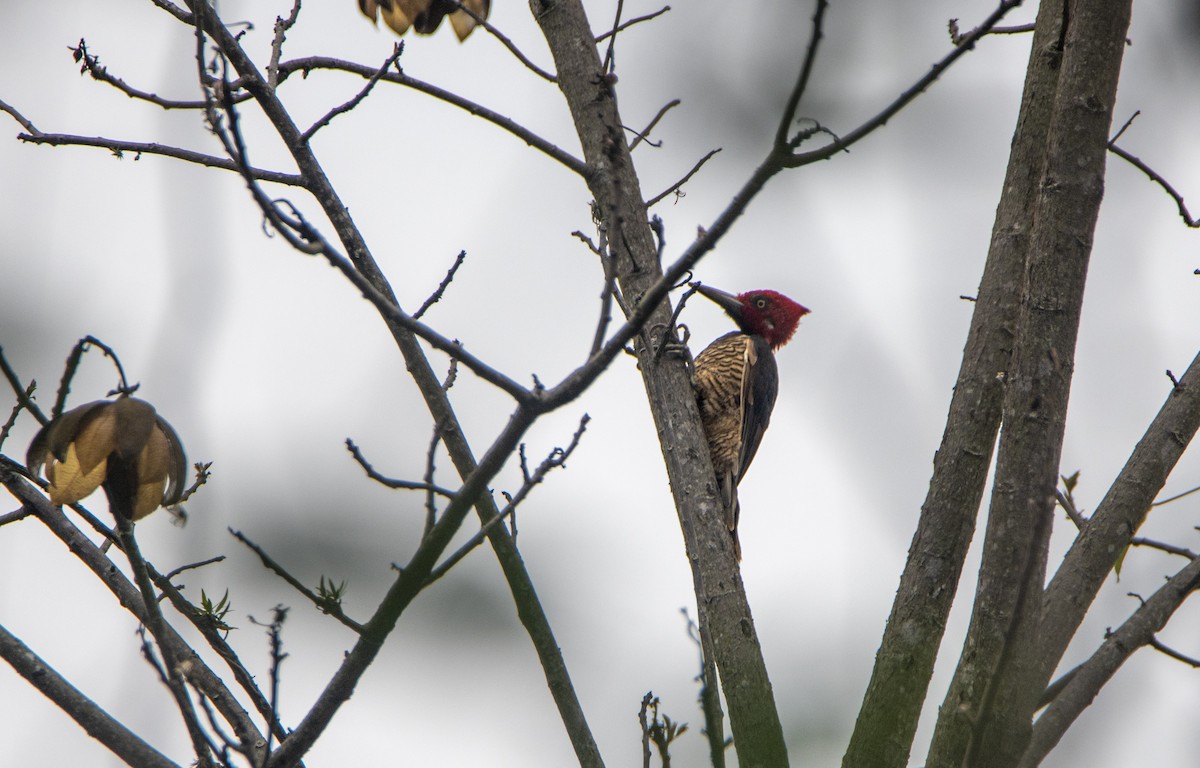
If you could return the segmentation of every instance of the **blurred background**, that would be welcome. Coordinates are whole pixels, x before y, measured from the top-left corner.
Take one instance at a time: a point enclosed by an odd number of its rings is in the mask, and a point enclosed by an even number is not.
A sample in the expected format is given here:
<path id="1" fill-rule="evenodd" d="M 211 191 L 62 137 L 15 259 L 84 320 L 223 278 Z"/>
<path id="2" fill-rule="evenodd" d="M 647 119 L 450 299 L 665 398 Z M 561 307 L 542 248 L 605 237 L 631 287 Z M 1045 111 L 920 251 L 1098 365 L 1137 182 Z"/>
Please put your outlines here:
<path id="1" fill-rule="evenodd" d="M 162 512 L 138 526 L 144 553 L 163 571 L 225 553 L 226 561 L 181 576 L 191 599 L 230 592 L 234 647 L 265 684 L 271 608 L 287 604 L 281 714 L 286 726 L 300 721 L 355 638 L 267 572 L 227 531 L 241 530 L 313 587 L 322 575 L 348 585 L 347 612 L 365 619 L 417 542 L 425 499 L 370 483 L 342 445 L 351 436 L 381 473 L 419 479 L 432 425 L 377 313 L 335 271 L 269 235 L 238 176 L 159 157 L 21 144 L 17 122 L 0 114 L 0 346 L 48 408 L 71 345 L 91 333 L 116 349 L 130 377 L 181 434 L 192 461 L 213 461 L 211 482 L 189 502 L 190 523 L 181 530 Z M 775 287 L 814 310 L 779 357 L 782 385 L 771 428 L 741 491 L 743 571 L 795 765 L 836 765 L 848 739 L 921 505 L 958 366 L 978 284 L 1017 112 L 1030 37 L 989 37 L 887 127 L 834 160 L 776 177 L 695 276 L 725 290 Z M 517 380 L 555 382 L 583 361 L 592 338 L 602 278 L 596 259 L 569 233 L 592 230 L 586 186 L 557 164 L 489 124 L 416 92 L 382 84 L 363 104 L 318 133 L 313 145 L 407 309 L 418 307 L 463 248 L 468 260 L 426 321 Z M 577 453 L 519 508 L 519 542 L 608 765 L 639 765 L 638 702 L 651 689 L 668 715 L 693 727 L 672 749 L 678 765 L 707 764 L 695 683 L 699 660 L 680 609 L 694 613 L 690 574 L 638 373 L 625 357 L 579 400 L 540 421 L 526 438 L 533 462 L 567 442 L 585 411 L 592 419 Z M 575 759 L 493 556 L 482 548 L 414 602 L 376 664 L 311 754 L 308 765 L 569 766 Z M 718 214 L 765 154 L 809 37 L 811 3 L 691 1 L 619 35 L 616 57 L 622 118 L 639 129 L 670 99 L 682 99 L 635 154 L 647 196 L 669 187 L 709 149 L 723 149 L 682 191 L 659 204 L 670 261 Z M 1075 498 L 1090 513 L 1169 392 L 1166 368 L 1181 374 L 1200 346 L 1200 234 L 1183 226 L 1172 200 L 1131 166 L 1112 156 L 1085 303 L 1062 472 L 1082 471 Z M 148 2 L 99 3 L 65 0 L 52 6 L 6 2 L 0 33 L 0 95 L 42 130 L 220 150 L 195 111 L 160 111 L 79 74 L 68 50 L 82 38 L 114 75 L 163 97 L 196 98 L 192 33 Z M 0 621 L 96 701 L 176 760 L 188 761 L 189 742 L 153 672 L 139 656 L 135 622 L 35 520 L 0 528 Z M 992 11 L 988 2 L 871 3 L 833 3 L 812 84 L 799 112 L 842 134 L 878 112 L 948 50 L 947 20 L 968 29 Z M 1200 211 L 1200 54 L 1196 5 L 1145 3 L 1135 9 L 1115 121 L 1142 113 L 1120 143 L 1164 174 Z M 1200 696 L 1194 670 L 1145 650 L 1124 666 L 1045 764 L 1194 766 L 1200 738 L 1193 719 Z M 578 144 L 558 88 L 532 75 L 481 30 L 461 46 L 448 31 L 406 40 L 405 71 L 500 111 L 578 156 Z M 0 668 L 0 765 L 116 765 L 115 759 L 5 665 Z M 307 4 L 285 47 L 285 59 L 321 53 L 379 66 L 395 41 L 345 1 Z M 1136 550 L 1103 591 L 1064 664 L 1077 664 L 1147 595 L 1183 561 Z M 510 399 L 463 371 L 450 394 L 478 455 L 507 421 Z M 965 632 L 978 558 L 970 557 L 911 761 L 919 766 Z M 302 126 L 359 92 L 361 79 L 317 71 L 285 82 L 279 92 Z M 245 45 L 266 63 L 274 19 L 288 3 L 222 2 L 226 23 L 245 22 Z M 1155 510 L 1143 534 L 1195 549 L 1200 495 Z M 497 0 L 491 20 L 545 68 L 551 60 L 525 3 Z M 117 383 L 111 364 L 91 351 L 73 383 L 71 405 L 100 398 Z M 295 170 L 261 118 L 243 111 L 252 161 L 260 167 Z M 693 301 L 685 313 L 694 352 L 731 327 L 716 308 Z M 1186 604 L 1159 639 L 1200 654 L 1200 607 Z M 1164 496 L 1200 485 L 1200 463 L 1191 451 L 1168 482 Z M 3 452 L 20 460 L 37 424 L 23 414 Z M 596 31 L 612 25 L 613 2 L 587 3 Z M 1060 514 L 1050 566 L 1057 564 L 1074 531 Z M 493 484 L 496 492 L 518 490 L 521 470 L 512 461 Z M 628 0 L 626 17 L 652 12 L 660 3 Z M 438 483 L 455 485 L 448 458 L 439 454 Z M 296 189 L 276 191 L 316 214 Z M 1032 21 L 1030 6 L 1005 23 Z"/>

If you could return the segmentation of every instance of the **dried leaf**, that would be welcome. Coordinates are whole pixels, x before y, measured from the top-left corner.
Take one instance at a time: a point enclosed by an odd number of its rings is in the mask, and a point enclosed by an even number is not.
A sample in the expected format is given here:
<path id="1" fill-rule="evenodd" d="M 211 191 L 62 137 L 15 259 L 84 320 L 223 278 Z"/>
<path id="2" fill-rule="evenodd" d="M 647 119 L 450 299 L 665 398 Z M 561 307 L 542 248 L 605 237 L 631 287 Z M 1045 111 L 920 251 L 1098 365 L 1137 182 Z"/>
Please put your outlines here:
<path id="1" fill-rule="evenodd" d="M 31 474 L 45 471 L 52 503 L 67 504 L 78 502 L 103 485 L 115 514 L 127 514 L 133 521 L 145 517 L 162 505 L 176 503 L 180 498 L 187 469 L 185 452 L 177 435 L 148 402 L 126 396 L 114 401 L 96 401 L 73 409 L 46 425 L 31 442 L 26 461 Z"/>

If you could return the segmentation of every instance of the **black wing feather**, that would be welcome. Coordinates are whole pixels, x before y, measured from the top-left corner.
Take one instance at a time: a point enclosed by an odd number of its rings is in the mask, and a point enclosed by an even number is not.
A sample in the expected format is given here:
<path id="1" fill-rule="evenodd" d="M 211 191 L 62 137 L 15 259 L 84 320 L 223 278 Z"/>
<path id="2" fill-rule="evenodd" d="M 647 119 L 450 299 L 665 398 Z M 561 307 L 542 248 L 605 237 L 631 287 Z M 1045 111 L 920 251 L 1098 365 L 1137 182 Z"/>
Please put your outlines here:
<path id="1" fill-rule="evenodd" d="M 737 479 L 739 483 L 753 460 L 769 422 L 778 391 L 778 370 L 774 355 L 768 342 L 760 336 L 752 336 L 751 353 L 753 357 L 743 381 L 743 409 L 741 454 Z"/>

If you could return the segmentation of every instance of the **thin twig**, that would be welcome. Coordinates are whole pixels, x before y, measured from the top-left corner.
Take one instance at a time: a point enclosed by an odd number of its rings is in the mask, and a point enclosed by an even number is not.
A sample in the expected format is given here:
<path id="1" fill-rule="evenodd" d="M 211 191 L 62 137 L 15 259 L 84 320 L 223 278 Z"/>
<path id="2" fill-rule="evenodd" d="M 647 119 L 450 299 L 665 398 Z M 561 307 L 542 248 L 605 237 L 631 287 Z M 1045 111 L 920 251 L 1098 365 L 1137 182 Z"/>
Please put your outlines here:
<path id="1" fill-rule="evenodd" d="M 31 381 L 22 396 L 20 393 L 12 410 L 8 418 L 0 429 L 0 448 L 4 444 L 21 411 L 25 409 L 25 403 L 31 401 L 33 393 L 36 389 L 36 381 Z"/>
<path id="2" fill-rule="evenodd" d="M 278 67 L 286 34 L 297 22 L 301 6 L 301 0 L 294 0 L 292 10 L 287 18 L 277 17 L 274 27 L 274 34 L 271 49 L 271 54 L 267 69 L 267 83 L 269 88 L 273 90 L 278 86 Z M 316 131 L 314 126 L 310 131 Z"/>
<path id="3" fill-rule="evenodd" d="M 1183 498 L 1200 490 L 1200 485 L 1191 489 L 1167 498 L 1162 500 L 1153 502 L 1150 506 L 1155 507 L 1165 505 L 1173 502 L 1179 499 Z"/>
<path id="4" fill-rule="evenodd" d="M 584 178 L 590 173 L 584 162 L 511 119 L 454 93 L 402 73 L 388 72 L 381 79 L 386 82 L 401 85 L 426 94 L 452 105 L 494 124 L 550 157 Z M 280 63 L 280 74 L 281 82 L 294 73 L 307 73 L 314 70 L 328 70 L 344 72 L 370 78 L 375 72 L 374 68 L 336 58 L 320 56 L 311 56 Z"/>
<path id="5" fill-rule="evenodd" d="M 165 110 L 180 109 L 201 109 L 205 106 L 203 100 L 181 100 L 164 98 L 156 94 L 140 90 L 128 84 L 124 80 L 109 73 L 106 67 L 102 66 L 98 57 L 88 52 L 85 39 L 81 38 L 78 44 L 70 49 L 76 62 L 81 63 L 81 73 L 88 73 L 94 80 L 110 85 L 130 98 L 153 104 Z M 249 94 L 242 93 L 240 100 L 250 99 Z M 29 130 L 36 135 L 37 131 Z"/>
<path id="6" fill-rule="evenodd" d="M 620 20 L 623 13 L 624 0 L 617 0 L 612 27 L 608 35 L 608 46 L 602 64 L 602 71 L 607 75 L 612 75 L 615 71 L 615 44 L 617 35 L 621 28 Z"/>
<path id="7" fill-rule="evenodd" d="M 375 470 L 373 466 L 366 460 L 358 446 L 348 437 L 345 441 L 347 449 L 364 470 L 369 478 L 389 488 L 408 490 L 419 490 L 433 493 L 448 499 L 452 499 L 456 496 L 455 492 L 428 482 L 410 481 L 386 477 Z"/>
<path id="8" fill-rule="evenodd" d="M 349 112 L 365 99 L 383 76 L 398 60 L 403 51 L 403 42 L 395 43 L 393 51 L 357 94 L 346 102 L 332 109 L 301 134 L 300 140 L 307 143 L 317 131 L 331 122 L 335 117 Z M 297 0 L 297 8 L 299 4 L 299 0 Z"/>
<path id="9" fill-rule="evenodd" d="M 268 633 L 271 657 L 271 664 L 269 672 L 270 684 L 270 691 L 269 702 L 273 720 L 278 719 L 278 709 L 280 678 L 280 668 L 287 655 L 282 649 L 282 627 L 287 617 L 288 609 L 280 604 L 273 609 L 272 619 L 268 627 Z M 274 733 L 269 730 L 267 736 L 267 743 L 264 751 L 260 768 L 266 768 L 271 749 Z M 299 0 L 297 0 L 297 10 L 299 5 Z"/>
<path id="10" fill-rule="evenodd" d="M 558 79 L 554 75 L 542 69 L 524 54 L 513 42 L 486 19 L 467 6 L 456 0 L 457 9 L 465 13 L 473 19 L 477 25 L 482 27 L 512 53 L 518 60 L 535 74 L 549 82 L 556 83 Z"/>
<path id="11" fill-rule="evenodd" d="M 1071 495 L 1060 490 L 1056 490 L 1056 497 L 1058 502 L 1077 529 L 1082 530 L 1089 520 L 1079 511 Z"/>
<path id="12" fill-rule="evenodd" d="M 1035 23 L 1026 24 L 1003 27 L 996 26 L 986 31 L 985 34 L 999 35 L 1006 34 L 1021 34 L 1035 31 Z M 957 18 L 951 18 L 948 22 L 948 29 L 951 41 L 957 46 L 962 45 L 970 36 L 975 30 L 970 33 L 962 34 L 959 27 Z"/>
<path id="13" fill-rule="evenodd" d="M 20 405 L 32 415 L 42 425 L 48 423 L 49 419 L 27 393 L 27 387 L 21 383 L 18 375 L 8 362 L 4 354 L 3 347 L 0 347 L 0 368 L 9 384 Z M 29 386 L 33 387 L 36 382 L 32 381 Z"/>
<path id="14" fill-rule="evenodd" d="M 661 108 L 655 116 L 641 132 L 635 132 L 635 138 L 629 147 L 631 153 L 644 139 L 652 146 L 658 147 L 662 145 L 649 142 L 648 137 L 651 132 L 666 114 L 668 112 L 681 104 L 681 99 L 673 99 Z"/>
<path id="15" fill-rule="evenodd" d="M 435 304 L 440 301 L 445 291 L 454 278 L 457 271 L 465 261 L 466 255 L 466 250 L 460 250 L 454 262 L 443 279 L 435 290 L 422 304 L 412 316 L 414 320 L 418 320 Z"/>
<path id="16" fill-rule="evenodd" d="M 226 559 L 226 555 L 218 555 L 202 561 L 183 565 L 176 568 L 163 575 L 163 578 L 169 581 L 179 574 L 187 571 L 201 568 L 213 564 L 222 562 Z"/>
<path id="17" fill-rule="evenodd" d="M 630 19 L 620 24 L 614 29 L 605 32 L 595 38 L 595 42 L 598 44 L 617 33 L 637 24 L 651 20 L 670 11 L 672 6 L 667 5 L 657 11 L 641 16 Z"/>
<path id="18" fill-rule="evenodd" d="M 588 244 L 599 257 L 604 279 L 601 296 L 601 309 L 588 358 L 596 355 L 602 347 L 607 330 L 612 318 L 612 305 L 614 298 L 618 296 L 617 279 L 617 273 L 615 260 L 608 247 L 606 226 L 602 222 L 598 226 L 599 245 L 593 245 L 590 239 L 578 232 L 575 234 L 581 239 Z"/>
<path id="19" fill-rule="evenodd" d="M 19 133 L 17 139 L 28 143 L 52 146 L 87 146 L 108 149 L 119 159 L 126 153 L 134 153 L 136 161 L 142 154 L 169 157 L 198 165 L 236 172 L 240 170 L 231 160 L 169 145 L 127 141 L 99 136 L 39 133 Z M 255 168 L 248 169 L 256 180 L 294 186 L 303 186 L 303 180 L 299 175 Z"/>
<path id="20" fill-rule="evenodd" d="M 581 418 L 579 425 L 566 448 L 554 448 L 532 473 L 526 470 L 526 479 L 520 489 L 508 499 L 508 503 L 499 513 L 483 523 L 478 531 L 456 551 L 430 572 L 425 584 L 432 583 L 443 576 L 483 541 L 491 528 L 498 525 L 505 519 L 512 516 L 519 505 L 537 485 L 541 483 L 550 471 L 559 467 L 565 467 L 565 462 L 576 449 L 591 417 L 585 413 Z"/>
<path id="21" fill-rule="evenodd" d="M 73 348 L 66 361 L 51 416 L 56 419 L 63 412 L 70 389 L 70 384 L 73 379 L 83 354 L 91 347 L 99 349 L 113 362 L 119 376 L 118 386 L 108 394 L 132 394 L 139 386 L 135 384 L 131 387 L 128 383 L 123 367 L 116 353 L 108 346 L 94 337 L 89 335 L 79 340 Z"/>
<path id="22" fill-rule="evenodd" d="M 36 136 L 42 135 L 40 131 L 26 118 L 20 112 L 10 105 L 2 100 L 0 100 L 0 111 L 6 112 L 16 120 L 28 134 Z"/>
<path id="23" fill-rule="evenodd" d="M 709 744 L 710 761 L 713 768 L 726 768 L 725 751 L 729 744 L 724 735 L 724 714 L 720 704 L 719 678 L 715 660 L 715 653 L 709 631 L 691 619 L 685 607 L 681 611 L 685 619 L 687 634 L 697 646 L 700 659 L 700 673 L 696 679 L 701 684 L 700 701 L 705 721 L 704 734 Z"/>
<path id="24" fill-rule="evenodd" d="M 436 450 L 442 439 L 443 433 L 442 424 L 435 424 L 426 457 L 426 465 L 424 481 L 427 485 L 425 505 L 426 514 L 422 537 L 428 536 L 436 524 L 437 512 L 435 501 L 434 483 Z M 452 359 L 451 364 L 455 364 Z"/>
<path id="25" fill-rule="evenodd" d="M 649 707 L 655 699 L 652 691 L 648 691 L 643 697 L 639 710 L 638 720 L 641 728 L 642 740 L 642 746 L 643 768 L 650 768 L 651 764 L 652 756 L 650 745 L 650 728 L 647 716 Z"/>
<path id="26" fill-rule="evenodd" d="M 15 522 L 26 519 L 35 513 L 31 508 L 24 506 L 11 512 L 0 515 L 0 527 Z"/>
<path id="27" fill-rule="evenodd" d="M 1115 144 L 1110 143 L 1108 149 L 1113 153 L 1122 158 L 1140 170 L 1151 180 L 1156 183 L 1175 201 L 1180 216 L 1189 228 L 1200 228 L 1200 222 L 1190 214 L 1183 197 L 1167 180 L 1143 161 Z"/>
<path id="28" fill-rule="evenodd" d="M 1195 668 L 1200 668 L 1200 660 L 1182 653 L 1171 648 L 1160 642 L 1157 638 L 1152 636 L 1148 643 L 1149 646 L 1169 657 Z"/>
<path id="29" fill-rule="evenodd" d="M 143 621 L 161 654 L 164 668 L 160 671 L 176 702 L 179 712 L 189 734 L 198 765 L 204 768 L 212 764 L 210 751 L 213 747 L 199 721 L 187 687 L 181 660 L 169 640 L 167 623 L 160 610 L 157 594 L 151 582 L 146 563 L 137 544 L 132 521 L 125 516 L 127 509 L 112 510 L 117 523 L 118 537 L 122 545 L 134 576 L 134 581 L 140 592 L 145 606 Z"/>
<path id="30" fill-rule="evenodd" d="M 358 634 L 362 634 L 364 626 L 345 614 L 341 607 L 321 597 L 309 589 L 269 555 L 264 549 L 252 541 L 240 531 L 229 528 L 229 533 L 249 548 L 258 556 L 265 567 L 278 575 L 322 612 L 334 618 Z"/>
<path id="31" fill-rule="evenodd" d="M 659 194 L 646 201 L 646 207 L 649 209 L 666 197 L 682 187 L 693 176 L 714 156 L 721 151 L 721 147 L 710 151 L 704 156 L 678 181 Z"/>
<path id="32" fill-rule="evenodd" d="M 795 119 L 800 101 L 807 87 L 815 61 L 820 42 L 823 38 L 823 21 L 828 5 L 827 0 L 817 0 L 816 8 L 812 19 L 812 28 L 800 72 L 786 103 L 776 132 L 775 143 L 777 147 L 785 145 L 788 140 L 788 132 Z"/>
<path id="33" fill-rule="evenodd" d="M 191 26 L 194 24 L 194 19 L 193 14 L 186 10 L 175 5 L 167 0 L 150 0 L 154 5 L 167 12 L 186 25 Z"/>
<path id="34" fill-rule="evenodd" d="M 1021 4 L 1022 0 L 1003 0 L 984 22 L 965 37 L 963 43 L 957 46 L 931 67 L 930 71 L 902 93 L 890 104 L 877 114 L 841 138 L 822 148 L 803 153 L 795 153 L 780 147 L 776 141 L 777 151 L 782 155 L 786 150 L 786 156 L 782 160 L 784 167 L 794 168 L 828 159 L 836 154 L 844 151 L 881 127 L 929 87 L 956 61 L 972 49 L 975 43 L 992 29 L 1010 12 Z"/>
<path id="35" fill-rule="evenodd" d="M 1162 551 L 1170 554 L 1184 557 L 1190 559 L 1195 559 L 1198 555 L 1194 552 L 1186 548 L 1167 543 L 1149 539 L 1142 537 L 1133 537 L 1129 543 L 1133 546 L 1141 546 Z"/>

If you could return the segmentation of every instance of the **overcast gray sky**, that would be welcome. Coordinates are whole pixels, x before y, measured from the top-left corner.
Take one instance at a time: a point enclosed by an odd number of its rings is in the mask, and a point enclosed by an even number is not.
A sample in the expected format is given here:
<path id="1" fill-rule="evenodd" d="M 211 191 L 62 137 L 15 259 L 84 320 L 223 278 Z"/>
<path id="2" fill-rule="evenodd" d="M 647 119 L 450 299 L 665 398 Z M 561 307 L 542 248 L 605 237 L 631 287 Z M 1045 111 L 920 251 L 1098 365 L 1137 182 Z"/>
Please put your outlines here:
<path id="1" fill-rule="evenodd" d="M 187 594 L 232 592 L 234 641 L 251 669 L 266 672 L 267 640 L 253 622 L 288 604 L 282 714 L 287 725 L 301 718 L 354 638 L 271 577 L 225 530 L 242 530 L 313 585 L 321 575 L 349 582 L 348 610 L 363 617 L 420 535 L 423 498 L 374 487 L 343 449 L 350 436 L 386 475 L 420 477 L 431 425 L 378 316 L 335 271 L 268 236 L 238 177 L 157 157 L 116 159 L 104 150 L 24 146 L 14 120 L 0 114 L 0 346 L 48 405 L 70 346 L 90 333 L 117 349 L 130 376 L 180 433 L 192 460 L 214 461 L 212 482 L 191 502 L 185 530 L 160 513 L 138 527 L 145 553 L 163 570 L 225 552 L 226 562 L 186 575 Z M 695 276 L 726 290 L 774 287 L 814 310 L 778 357 L 782 385 L 771 428 L 741 489 L 743 572 L 796 765 L 834 765 L 845 747 L 917 518 L 958 364 L 981 270 L 1016 116 L 1029 37 L 990 37 L 906 111 L 847 155 L 775 179 Z M 413 91 L 385 86 L 318 135 L 313 145 L 407 309 L 420 305 L 462 248 L 468 261 L 426 321 L 517 380 L 557 381 L 585 358 L 598 309 L 601 270 L 571 231 L 591 231 L 587 188 L 573 175 L 493 126 Z M 566 443 L 584 411 L 593 417 L 578 452 L 521 506 L 519 541 L 608 764 L 638 764 L 638 701 L 652 689 L 671 717 L 694 725 L 674 751 L 683 766 L 704 761 L 696 686 L 697 656 L 678 610 L 693 603 L 690 575 L 639 376 L 625 358 L 579 400 L 540 422 L 527 436 L 531 458 Z M 491 553 L 481 549 L 413 605 L 375 666 L 313 753 L 309 764 L 567 765 L 574 758 Z M 671 98 L 683 99 L 635 155 L 647 195 L 669 186 L 709 149 L 723 149 L 677 198 L 660 203 L 670 261 L 716 216 L 765 153 L 809 33 L 810 3 L 688 1 L 653 23 L 622 33 L 617 52 L 619 106 L 628 125 L 641 127 Z M 1092 510 L 1170 390 L 1163 370 L 1183 371 L 1200 347 L 1200 235 L 1183 227 L 1171 200 L 1123 161 L 1112 157 L 1087 292 L 1062 471 L 1083 470 L 1077 499 Z M 42 130 L 161 142 L 219 153 L 195 112 L 161 112 L 80 75 L 68 49 L 82 37 L 117 77 L 166 97 L 196 97 L 190 31 L 149 3 L 63 3 L 5 3 L 0 31 L 0 95 Z M 154 744 L 183 760 L 188 743 L 149 667 L 138 657 L 134 623 L 33 520 L 0 529 L 0 622 Z M 993 7 L 981 2 L 878 3 L 834 2 L 810 94 L 800 111 L 843 133 L 877 112 L 948 50 L 947 19 L 971 26 Z M 1045 765 L 1191 767 L 1200 748 L 1195 673 L 1161 655 L 1142 651 L 1118 674 Z M 1136 7 L 1116 115 L 1142 114 L 1121 144 L 1162 171 L 1200 209 L 1200 110 L 1194 28 L 1160 2 Z M 407 71 L 506 114 L 579 154 L 561 95 L 479 31 L 461 46 L 446 29 L 431 38 L 410 38 L 401 62 Z M 27 766 L 115 764 L 108 754 L 7 667 L 0 668 L 0 763 Z M 378 66 L 395 41 L 343 0 L 306 5 L 284 55 L 327 54 Z M 1080 661 L 1136 605 L 1126 592 L 1150 593 L 1179 563 L 1138 551 L 1103 592 L 1066 661 Z M 507 420 L 509 399 L 464 372 L 451 393 L 476 452 L 483 451 Z M 912 759 L 918 765 L 964 634 L 977 557 L 970 559 Z M 279 89 L 302 123 L 354 95 L 361 80 L 317 72 Z M 496 0 L 492 21 L 546 67 L 550 58 L 524 3 Z M 225 20 L 251 20 L 246 43 L 265 62 L 274 17 L 288 8 L 260 1 L 222 3 Z M 1145 533 L 1195 549 L 1196 499 L 1155 511 Z M 109 364 L 91 353 L 72 387 L 74 405 L 103 396 L 116 382 Z M 251 157 L 261 167 L 293 170 L 259 118 L 246 111 Z M 695 351 L 730 327 L 717 309 L 694 301 L 685 314 Z M 1162 638 L 1196 654 L 1200 608 L 1186 605 Z M 1200 485 L 1200 463 L 1192 452 L 1168 482 L 1167 493 Z M 20 459 L 36 425 L 23 416 L 4 451 Z M 587 3 L 595 28 L 611 23 L 612 2 Z M 1070 541 L 1070 526 L 1059 519 L 1051 567 Z M 519 488 L 519 468 L 508 465 L 493 487 Z M 627 16 L 657 10 L 659 3 L 629 0 Z M 441 458 L 440 482 L 452 485 L 448 459 Z M 298 191 L 279 192 L 314 213 Z"/>

